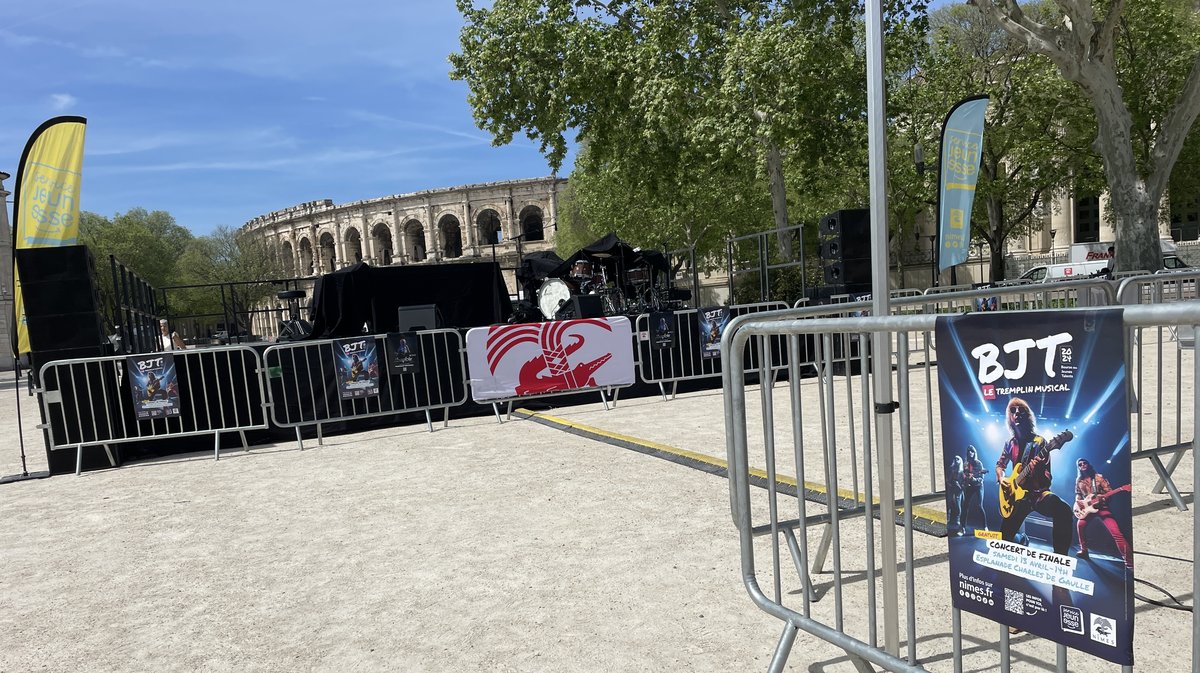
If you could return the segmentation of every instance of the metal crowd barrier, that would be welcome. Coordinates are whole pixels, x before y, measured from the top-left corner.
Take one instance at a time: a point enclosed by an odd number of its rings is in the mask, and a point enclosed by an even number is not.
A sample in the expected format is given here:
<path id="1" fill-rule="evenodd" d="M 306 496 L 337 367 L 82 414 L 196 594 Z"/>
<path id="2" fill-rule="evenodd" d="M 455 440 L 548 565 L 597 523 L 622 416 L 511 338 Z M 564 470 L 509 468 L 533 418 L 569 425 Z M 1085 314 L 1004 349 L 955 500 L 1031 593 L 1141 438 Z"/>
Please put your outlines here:
<path id="1" fill-rule="evenodd" d="M 1195 333 L 1191 326 L 1160 326 L 1150 327 L 1131 327 L 1127 341 L 1131 403 L 1137 408 L 1160 408 L 1166 405 L 1181 408 L 1183 401 L 1182 364 L 1185 351 L 1195 351 Z M 1136 433 L 1132 458 L 1149 460 L 1158 475 L 1158 480 L 1152 490 L 1155 494 L 1167 491 L 1178 509 L 1186 512 L 1187 505 L 1174 481 L 1173 475 L 1186 453 L 1194 448 L 1194 436 L 1185 439 L 1181 416 L 1177 416 L 1172 427 L 1164 427 L 1164 418 L 1157 414 L 1153 429 L 1146 428 L 1143 414 L 1136 414 Z M 1182 302 L 1195 302 L 1200 271 L 1175 271 L 1126 277 L 1120 281 L 1116 294 L 1122 304 L 1172 304 Z M 1175 373 L 1172 381 L 1158 375 L 1148 382 L 1144 364 L 1153 360 L 1161 373 L 1167 357 L 1172 359 Z M 1164 341 L 1175 344 L 1173 348 L 1164 347 Z M 1163 456 L 1170 456 L 1164 465 Z"/>
<path id="2" fill-rule="evenodd" d="M 323 444 L 322 426 L 329 423 L 423 411 L 429 431 L 433 432 L 431 410 L 443 409 L 443 426 L 448 425 L 450 408 L 464 404 L 467 399 L 467 368 L 461 333 L 452 329 L 417 331 L 420 342 L 420 371 L 415 373 L 392 372 L 384 335 L 363 336 L 374 340 L 379 368 L 380 393 L 366 397 L 343 399 L 339 389 L 333 340 L 311 341 L 274 345 L 264 351 L 272 420 L 278 426 L 295 428 L 297 444 L 303 450 L 301 427 L 316 426 L 318 443 Z"/>
<path id="3" fill-rule="evenodd" d="M 124 356 L 61 360 L 48 363 L 39 370 L 39 394 L 45 421 L 43 425 L 51 450 L 76 448 L 76 474 L 82 471 L 82 449 L 87 446 L 103 446 L 112 465 L 116 465 L 110 445 L 128 442 L 212 434 L 214 438 L 214 458 L 220 458 L 220 432 L 238 432 L 244 448 L 248 450 L 245 430 L 267 429 L 267 398 L 261 378 L 261 361 L 257 353 L 247 346 L 173 351 L 180 393 L 180 415 L 137 420 Z"/>
<path id="4" fill-rule="evenodd" d="M 649 331 L 649 314 L 638 315 L 634 326 L 638 347 L 637 357 L 639 378 L 647 384 L 658 384 L 664 402 L 668 399 L 667 384 L 671 387 L 670 399 L 674 399 L 679 381 L 721 377 L 721 358 L 704 358 L 701 354 L 697 308 L 674 312 L 676 344 L 673 348 L 654 348 L 651 342 L 641 338 Z M 787 305 L 782 302 L 763 302 L 759 303 L 730 306 L 731 318 L 754 313 L 786 309 Z M 746 373 L 757 371 L 758 367 L 755 354 L 750 354 L 750 361 Z M 772 373 L 781 370 L 785 365 L 774 357 L 770 366 Z M 776 349 L 771 352 L 777 356 L 782 349 Z"/>
<path id="5" fill-rule="evenodd" d="M 911 366 L 905 334 L 934 331 L 936 314 L 846 318 L 814 317 L 810 309 L 743 316 L 731 322 L 723 337 L 725 406 L 731 513 L 740 538 L 741 577 L 756 606 L 785 623 L 768 670 L 782 671 L 800 630 L 841 650 L 861 673 L 872 671 L 871 665 L 912 673 L 951 664 L 956 672 L 994 668 L 992 653 L 998 651 L 1000 670 L 1008 673 L 1014 660 L 1049 669 L 1043 654 L 1012 647 L 1013 640 L 1034 649 L 1039 640 L 1011 634 L 1007 628 L 951 608 L 945 541 L 943 504 L 923 509 L 914 481 L 921 472 L 942 472 L 940 455 L 921 456 L 914 448 L 916 437 L 932 436 L 940 420 L 912 368 L 931 369 L 930 361 Z M 846 368 L 847 387 L 844 406 L 833 375 L 837 337 L 857 333 L 867 344 L 873 335 L 887 335 L 898 366 L 890 367 L 895 400 L 877 398 L 868 377 L 872 363 L 866 348 L 857 355 L 858 369 Z M 744 376 L 748 353 L 764 353 L 776 339 L 785 339 L 790 358 L 786 393 L 777 393 L 776 386 L 761 385 L 753 405 Z M 1200 301 L 1166 306 L 1131 306 L 1124 309 L 1125 325 L 1135 328 L 1200 324 Z M 1179 664 L 1168 669 L 1200 671 L 1200 620 L 1192 619 L 1191 658 L 1184 646 L 1163 655 L 1177 657 Z M 1193 428 L 1200 418 L 1193 388 L 1178 405 L 1165 404 L 1152 411 L 1161 417 L 1177 414 Z M 819 377 L 805 379 L 798 375 L 800 343 L 805 337 L 816 339 Z M 812 525 L 825 528 L 815 553 L 810 552 L 808 530 Z M 1058 671 L 1067 671 L 1067 648 L 1054 647 Z M 1192 558 L 1200 541 L 1200 518 L 1192 518 Z M 1192 564 L 1191 590 L 1178 593 L 1190 598 L 1200 581 L 1200 569 Z M 1200 379 L 1200 358 L 1187 364 L 1192 383 Z M 1200 462 L 1193 464 L 1193 479 L 1200 484 Z M 1096 660 L 1086 659 L 1087 670 L 1102 670 Z M 1187 545 L 1186 534 L 1172 544 Z M 830 553 L 833 568 L 823 572 Z M 986 294 L 994 289 L 961 294 Z"/>

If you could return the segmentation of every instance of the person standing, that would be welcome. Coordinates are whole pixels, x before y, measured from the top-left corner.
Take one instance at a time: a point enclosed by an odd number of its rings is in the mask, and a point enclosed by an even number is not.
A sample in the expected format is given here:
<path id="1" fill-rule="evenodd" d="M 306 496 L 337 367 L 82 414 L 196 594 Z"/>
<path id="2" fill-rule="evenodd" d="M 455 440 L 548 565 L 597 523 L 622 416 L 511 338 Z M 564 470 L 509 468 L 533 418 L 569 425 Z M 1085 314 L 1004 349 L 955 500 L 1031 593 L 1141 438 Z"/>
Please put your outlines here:
<path id="1" fill-rule="evenodd" d="M 947 531 L 950 536 L 962 536 L 965 523 L 962 516 L 963 494 L 963 461 L 961 456 L 954 456 L 946 471 L 947 515 Z"/>
<path id="2" fill-rule="evenodd" d="M 1104 476 L 1096 472 L 1095 468 L 1085 459 L 1081 458 L 1076 462 L 1078 470 L 1075 493 L 1075 509 L 1077 513 L 1084 512 L 1090 506 L 1096 510 L 1087 513 L 1076 521 L 1076 529 L 1080 548 L 1077 558 L 1089 559 L 1085 532 L 1088 522 L 1098 518 L 1107 530 L 1124 560 L 1126 568 L 1133 568 L 1132 552 L 1129 543 L 1122 533 L 1117 522 L 1109 509 L 1106 496 L 1111 495 L 1114 490 Z"/>
<path id="3" fill-rule="evenodd" d="M 967 523 L 972 520 L 972 515 L 977 514 L 978 524 L 974 527 L 989 530 L 986 513 L 983 506 L 985 470 L 983 463 L 979 460 L 976 448 L 972 445 L 968 445 L 967 454 L 964 464 L 963 485 L 963 522 L 965 527 Z"/>
<path id="4" fill-rule="evenodd" d="M 180 350 L 184 350 L 188 347 L 179 336 L 177 332 L 170 332 L 167 319 L 159 319 L 160 331 L 160 342 L 162 351 Z"/>
<path id="5" fill-rule="evenodd" d="M 1015 542 L 1027 515 L 1034 511 L 1049 517 L 1052 522 L 1052 544 L 1055 554 L 1066 555 L 1070 549 L 1073 535 L 1072 508 L 1051 490 L 1052 478 L 1050 451 L 1057 447 L 1036 433 L 1036 423 L 1032 410 L 1024 400 L 1013 397 L 1006 407 L 1006 417 L 1012 436 L 1005 444 L 996 463 L 995 474 L 1001 497 L 1012 501 L 1012 510 L 1001 522 L 1002 539 Z M 1015 486 L 1005 481 L 1004 471 L 1010 465 L 1020 464 L 1026 475 L 1024 483 L 1018 484 L 1024 492 L 1018 500 Z"/>

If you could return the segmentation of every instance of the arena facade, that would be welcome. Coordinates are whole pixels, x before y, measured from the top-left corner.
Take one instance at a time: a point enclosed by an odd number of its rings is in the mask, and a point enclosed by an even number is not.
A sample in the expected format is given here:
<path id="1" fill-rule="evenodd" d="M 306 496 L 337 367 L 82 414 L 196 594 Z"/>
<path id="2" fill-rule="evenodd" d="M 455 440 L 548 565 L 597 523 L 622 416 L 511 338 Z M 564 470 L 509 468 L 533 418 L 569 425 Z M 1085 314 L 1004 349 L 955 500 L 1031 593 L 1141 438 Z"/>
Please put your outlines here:
<path id="1" fill-rule="evenodd" d="M 299 278 L 320 275 L 363 261 L 373 265 L 449 263 L 497 260 L 505 269 L 511 292 L 514 286 L 511 270 L 520 254 L 553 248 L 558 221 L 559 201 L 568 181 L 554 176 L 439 188 L 339 204 L 328 200 L 312 201 L 257 217 L 243 225 L 242 231 L 260 236 L 274 246 L 288 274 Z"/>

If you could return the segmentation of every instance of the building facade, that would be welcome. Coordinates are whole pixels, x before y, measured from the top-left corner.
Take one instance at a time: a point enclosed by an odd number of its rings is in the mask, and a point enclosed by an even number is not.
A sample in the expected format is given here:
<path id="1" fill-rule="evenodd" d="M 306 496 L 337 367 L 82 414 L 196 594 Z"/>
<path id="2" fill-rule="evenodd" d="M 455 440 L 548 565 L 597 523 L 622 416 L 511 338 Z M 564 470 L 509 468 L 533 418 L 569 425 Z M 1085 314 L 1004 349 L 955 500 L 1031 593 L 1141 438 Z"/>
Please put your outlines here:
<path id="1" fill-rule="evenodd" d="M 274 247 L 286 272 L 295 277 L 312 277 L 363 261 L 376 266 L 495 260 L 508 269 L 509 291 L 515 291 L 511 270 L 521 253 L 553 248 L 559 199 L 567 180 L 550 177 L 468 185 L 420 191 L 340 204 L 328 200 L 312 201 L 261 216 L 246 223 L 241 230 L 260 236 Z"/>
<path id="2" fill-rule="evenodd" d="M 1033 267 L 1068 261 L 1071 244 L 1115 241 L 1116 233 L 1109 211 L 1110 203 L 1107 194 L 1084 195 L 1067 193 L 1052 198 L 1040 211 L 1034 224 L 1024 233 L 1011 235 L 1004 245 L 1005 277 L 1011 281 Z M 893 262 L 893 286 L 921 289 L 930 286 L 937 275 L 932 263 L 935 240 L 935 217 L 931 212 L 918 217 L 918 235 L 911 240 L 898 241 L 897 255 Z M 1173 239 L 1177 242 L 1179 256 L 1193 266 L 1200 266 L 1200 210 L 1195 200 L 1170 199 L 1168 194 L 1160 206 L 1159 237 Z M 973 243 L 969 251 L 968 261 L 957 268 L 955 277 L 959 285 L 990 281 L 990 249 Z M 952 284 L 950 271 L 945 271 L 937 278 L 941 286 Z"/>

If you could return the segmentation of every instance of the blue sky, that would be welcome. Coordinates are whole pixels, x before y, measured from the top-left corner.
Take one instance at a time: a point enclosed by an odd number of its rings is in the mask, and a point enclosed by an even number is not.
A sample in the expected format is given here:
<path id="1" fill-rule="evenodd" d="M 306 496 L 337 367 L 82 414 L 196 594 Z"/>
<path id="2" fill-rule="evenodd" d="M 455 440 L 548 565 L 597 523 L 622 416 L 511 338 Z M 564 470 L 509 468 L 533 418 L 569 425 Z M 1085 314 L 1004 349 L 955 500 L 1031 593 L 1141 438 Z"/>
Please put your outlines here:
<path id="1" fill-rule="evenodd" d="M 0 25 L 0 170 L 15 175 L 4 184 L 12 192 L 19 156 L 31 132 L 44 120 L 65 113 L 89 119 L 81 200 L 82 209 L 108 215 L 138 207 L 170 211 L 181 225 L 202 234 L 221 224 L 239 226 L 255 215 L 325 197 L 340 202 L 461 184 L 548 175 L 551 171 L 534 143 L 522 138 L 505 147 L 492 147 L 489 136 L 474 126 L 464 83 L 449 81 L 447 55 L 457 49 L 461 19 L 451 0 L 361 0 L 345 3 L 261 0 L 209 0 L 200 4 L 139 0 L 64 1 L 58 6 L 11 2 Z M 570 173 L 570 156 L 560 174 Z"/>

